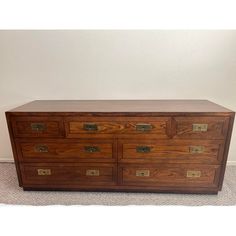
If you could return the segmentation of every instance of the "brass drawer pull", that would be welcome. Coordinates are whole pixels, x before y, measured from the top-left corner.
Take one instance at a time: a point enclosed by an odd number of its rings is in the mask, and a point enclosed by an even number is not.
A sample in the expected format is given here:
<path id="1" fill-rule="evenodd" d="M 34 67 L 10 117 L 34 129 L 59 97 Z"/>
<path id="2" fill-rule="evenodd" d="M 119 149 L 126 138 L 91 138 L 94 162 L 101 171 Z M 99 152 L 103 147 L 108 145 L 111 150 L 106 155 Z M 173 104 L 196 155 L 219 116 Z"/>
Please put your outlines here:
<path id="1" fill-rule="evenodd" d="M 151 124 L 139 123 L 137 124 L 136 125 L 136 130 L 139 131 L 144 132 L 151 131 L 152 127 L 153 128 Z"/>
<path id="2" fill-rule="evenodd" d="M 85 146 L 84 148 L 86 152 L 94 153 L 95 152 L 99 152 L 100 151 L 99 147 L 95 146 Z"/>
<path id="3" fill-rule="evenodd" d="M 39 175 L 51 175 L 51 169 L 37 169 L 38 176 Z"/>
<path id="4" fill-rule="evenodd" d="M 187 172 L 187 176 L 186 174 L 187 178 L 197 178 L 201 177 L 201 171 L 196 171 L 188 170 Z"/>
<path id="5" fill-rule="evenodd" d="M 192 130 L 195 132 L 200 132 L 198 131 L 202 132 L 206 132 L 208 129 L 208 124 L 193 124 L 192 126 Z"/>
<path id="6" fill-rule="evenodd" d="M 151 147 L 147 146 L 137 146 L 136 148 L 136 152 L 141 153 L 149 153 L 151 151 Z"/>
<path id="7" fill-rule="evenodd" d="M 136 176 L 141 177 L 146 177 L 150 176 L 150 171 L 148 170 L 136 170 Z"/>
<path id="8" fill-rule="evenodd" d="M 42 131 L 46 130 L 46 125 L 43 123 L 31 123 L 31 130 L 36 131 Z"/>
<path id="9" fill-rule="evenodd" d="M 99 176 L 100 175 L 99 170 L 93 169 L 89 169 L 87 170 L 86 171 L 86 176 Z"/>
<path id="10" fill-rule="evenodd" d="M 84 123 L 83 129 L 87 131 L 97 131 L 98 129 L 97 124 L 93 123 L 86 123 L 85 125 Z"/>
<path id="11" fill-rule="evenodd" d="M 193 154 L 197 154 L 202 153 L 205 151 L 205 147 L 203 146 L 190 146 L 189 148 L 189 152 Z"/>
<path id="12" fill-rule="evenodd" d="M 41 152 L 45 153 L 48 152 L 48 147 L 45 145 L 36 145 L 35 148 L 36 153 L 37 152 Z"/>

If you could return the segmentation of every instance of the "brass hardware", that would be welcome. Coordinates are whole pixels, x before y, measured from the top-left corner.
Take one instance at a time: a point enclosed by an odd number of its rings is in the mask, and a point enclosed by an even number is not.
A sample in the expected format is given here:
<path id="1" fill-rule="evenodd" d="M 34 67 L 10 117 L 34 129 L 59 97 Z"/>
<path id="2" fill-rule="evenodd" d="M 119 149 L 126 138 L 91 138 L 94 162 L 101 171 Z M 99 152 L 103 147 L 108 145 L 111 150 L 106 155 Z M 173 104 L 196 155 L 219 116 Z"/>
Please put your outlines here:
<path id="1" fill-rule="evenodd" d="M 83 125 L 83 129 L 87 131 L 97 131 L 98 129 L 97 124 L 93 123 L 86 123 Z"/>
<path id="2" fill-rule="evenodd" d="M 190 146 L 189 148 L 189 152 L 193 154 L 203 153 L 205 151 L 205 147 L 203 146 Z"/>
<path id="3" fill-rule="evenodd" d="M 46 129 L 46 125 L 43 123 L 31 123 L 31 129 L 34 131 L 42 131 Z"/>
<path id="4" fill-rule="evenodd" d="M 188 170 L 187 173 L 186 177 L 187 176 L 189 178 L 195 178 L 198 177 L 196 178 L 201 177 L 201 171 L 196 171 Z"/>
<path id="5" fill-rule="evenodd" d="M 141 153 L 149 153 L 151 151 L 151 147 L 147 146 L 137 146 L 136 148 L 136 152 Z"/>
<path id="6" fill-rule="evenodd" d="M 48 152 L 48 147 L 45 145 L 36 145 L 35 147 L 35 151 L 38 152 L 45 152 L 43 153 Z"/>
<path id="7" fill-rule="evenodd" d="M 39 175 L 51 175 L 51 169 L 37 169 L 38 176 Z"/>
<path id="8" fill-rule="evenodd" d="M 136 125 L 136 130 L 139 131 L 144 132 L 151 131 L 152 127 L 153 128 L 151 124 L 139 123 L 137 124 Z"/>
<path id="9" fill-rule="evenodd" d="M 84 148 L 86 152 L 92 152 L 90 153 L 99 152 L 100 151 L 99 147 L 95 146 L 85 146 Z"/>
<path id="10" fill-rule="evenodd" d="M 90 169 L 86 170 L 86 176 L 99 176 L 100 172 L 99 174 L 99 170 L 93 169 Z"/>
<path id="11" fill-rule="evenodd" d="M 146 177 L 150 176 L 150 171 L 148 170 L 136 170 L 136 176 L 137 176 L 141 177 L 139 176 L 143 177 L 141 176 Z"/>
<path id="12" fill-rule="evenodd" d="M 198 131 L 202 132 L 206 132 L 208 128 L 208 124 L 194 124 L 192 125 L 192 129 L 194 132 L 198 132 Z"/>

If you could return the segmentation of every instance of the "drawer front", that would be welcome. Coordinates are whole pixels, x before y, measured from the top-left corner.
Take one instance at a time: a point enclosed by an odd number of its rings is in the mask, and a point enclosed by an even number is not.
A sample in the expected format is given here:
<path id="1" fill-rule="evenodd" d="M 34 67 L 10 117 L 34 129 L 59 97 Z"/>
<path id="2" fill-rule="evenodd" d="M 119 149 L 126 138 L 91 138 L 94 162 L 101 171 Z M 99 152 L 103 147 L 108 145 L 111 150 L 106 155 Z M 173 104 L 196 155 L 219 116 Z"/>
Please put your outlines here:
<path id="1" fill-rule="evenodd" d="M 217 187 L 219 178 L 219 174 L 220 166 L 216 165 L 204 165 L 174 164 L 160 164 L 155 167 L 152 165 L 135 165 L 137 166 L 124 165 L 119 167 L 119 175 L 121 185 L 140 186 L 151 186 L 182 187 Z"/>
<path id="2" fill-rule="evenodd" d="M 149 162 L 182 163 L 197 163 L 220 164 L 223 158 L 224 144 L 224 140 L 167 140 L 147 141 L 134 140 L 132 141 L 127 140 L 123 140 L 119 142 L 119 162 L 126 162 L 135 163 L 139 162 L 142 163 Z"/>
<path id="3" fill-rule="evenodd" d="M 190 139 L 194 138 L 199 139 L 224 139 L 227 133 L 228 126 L 229 122 L 229 118 L 227 117 L 175 117 L 174 120 L 175 125 L 176 129 L 176 135 L 173 137 L 177 138 Z"/>
<path id="4" fill-rule="evenodd" d="M 28 184 L 39 185 L 45 185 L 49 184 L 50 185 L 54 184 L 56 187 L 64 184 L 73 185 L 89 185 L 110 184 L 114 184 L 116 181 L 116 169 L 115 165 L 107 164 L 100 165 L 88 164 L 54 164 L 56 163 L 50 164 L 36 164 L 29 163 L 31 164 L 21 164 L 20 169 L 21 167 L 22 174 L 23 184 L 30 185 Z"/>
<path id="5" fill-rule="evenodd" d="M 103 161 L 108 162 L 106 161 L 115 162 L 116 151 L 113 142 L 111 141 L 96 142 L 96 140 L 92 141 L 80 141 L 82 142 L 67 140 L 60 140 L 59 142 L 53 141 L 50 142 L 42 140 L 33 142 L 24 142 L 20 141 L 17 143 L 18 149 L 19 154 L 20 152 L 20 160 L 24 162 L 29 162 L 36 161 L 40 162 L 61 161 L 83 161 L 90 162 L 99 161 Z"/>
<path id="6" fill-rule="evenodd" d="M 13 117 L 12 120 L 13 132 L 15 137 L 60 137 L 64 136 L 64 130 L 63 123 L 61 118 L 47 117 L 32 117 L 28 116 L 30 117 Z"/>
<path id="7" fill-rule="evenodd" d="M 87 117 L 71 118 L 71 117 L 66 119 L 66 133 L 67 137 L 92 137 L 96 136 L 96 137 L 104 135 L 126 135 L 124 134 L 131 135 L 135 134 L 138 135 L 148 135 L 153 134 L 159 138 L 168 138 L 170 130 L 170 118 L 147 118 L 131 117 L 127 118 L 127 117 L 118 118 L 114 117 L 113 118 L 103 117 L 105 118 L 99 117 L 93 118 Z"/>

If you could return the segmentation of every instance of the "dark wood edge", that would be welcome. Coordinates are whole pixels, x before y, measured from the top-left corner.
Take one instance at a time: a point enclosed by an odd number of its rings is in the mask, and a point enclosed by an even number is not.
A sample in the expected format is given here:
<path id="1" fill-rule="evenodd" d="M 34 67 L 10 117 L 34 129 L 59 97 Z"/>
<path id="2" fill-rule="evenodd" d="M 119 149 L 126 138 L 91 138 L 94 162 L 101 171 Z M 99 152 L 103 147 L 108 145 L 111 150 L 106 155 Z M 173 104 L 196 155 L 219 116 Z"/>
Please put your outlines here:
<path id="1" fill-rule="evenodd" d="M 113 177 L 115 180 L 117 185 L 118 181 L 118 163 L 117 165 L 118 161 L 118 140 L 114 138 L 113 141 L 113 145 L 112 143 L 113 147 L 113 153 L 114 157 L 113 157 L 115 160 L 115 173 Z"/>
<path id="2" fill-rule="evenodd" d="M 219 168 L 215 169 L 215 174 L 213 182 L 216 188 L 218 188 L 219 191 L 218 185 L 219 185 L 221 170 L 221 166 L 220 164 Z"/>
<path id="3" fill-rule="evenodd" d="M 134 116 L 143 117 L 153 117 L 168 116 L 166 117 L 173 116 L 189 116 L 187 117 L 194 116 L 228 116 L 234 114 L 234 112 L 182 112 L 20 112 L 9 111 L 5 112 L 8 113 L 14 116 L 64 116 L 62 117 L 71 116 L 79 116 L 84 117 L 82 116 L 89 117 L 119 117 L 117 116 L 130 117 Z"/>
<path id="4" fill-rule="evenodd" d="M 222 190 L 223 182 L 225 171 L 228 155 L 229 149 L 231 138 L 233 127 L 234 120 L 235 116 L 235 113 L 231 113 L 229 123 L 228 132 L 226 138 L 225 147 L 223 157 L 221 170 L 219 182 L 219 190 Z"/>
<path id="5" fill-rule="evenodd" d="M 172 138 L 174 135 L 172 121 L 173 121 L 173 117 L 170 116 L 168 120 L 166 122 L 166 135 L 170 138 Z"/>
<path id="6" fill-rule="evenodd" d="M 11 118 L 11 114 L 8 112 L 5 113 L 8 127 L 10 140 L 12 148 L 13 155 L 16 169 L 17 174 L 19 183 L 20 188 L 21 187 L 23 183 L 22 184 L 22 179 L 19 163 L 17 152 L 16 145 L 14 141 L 13 129 L 11 123 L 12 125 Z"/>
<path id="7" fill-rule="evenodd" d="M 131 188 L 130 186 L 127 188 L 121 187 L 109 186 L 103 187 L 105 186 L 79 186 L 81 187 L 75 186 L 63 186 L 59 187 L 51 186 L 35 186 L 26 185 L 28 186 L 24 186 L 23 190 L 28 191 L 73 191 L 94 192 L 102 192 L 100 191 L 109 192 L 123 192 L 128 193 L 126 192 L 151 193 L 172 193 L 197 194 L 217 194 L 219 189 L 215 188 L 185 188 L 187 187 L 181 189 L 181 188 L 177 189 L 176 187 L 172 189 L 170 187 L 168 188 L 161 187 L 157 188 L 145 188 L 145 189 L 141 187 L 139 188 Z"/>

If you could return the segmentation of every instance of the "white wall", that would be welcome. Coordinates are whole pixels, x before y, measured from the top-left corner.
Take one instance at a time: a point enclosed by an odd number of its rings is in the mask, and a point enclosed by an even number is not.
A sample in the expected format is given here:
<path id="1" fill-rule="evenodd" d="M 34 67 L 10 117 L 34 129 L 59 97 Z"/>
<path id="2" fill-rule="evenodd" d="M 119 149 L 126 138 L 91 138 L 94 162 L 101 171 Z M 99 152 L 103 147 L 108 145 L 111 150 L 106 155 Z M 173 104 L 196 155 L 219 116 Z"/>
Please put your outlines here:
<path id="1" fill-rule="evenodd" d="M 225 106 L 236 111 L 236 31 L 149 31 L 144 31 L 0 31 L 0 141 L 0 160 L 12 160 L 12 154 L 6 124 L 4 112 L 9 109 L 35 99 L 178 99 L 207 99 Z M 229 158 L 230 163 L 236 162 L 236 127 L 233 134 Z"/>

